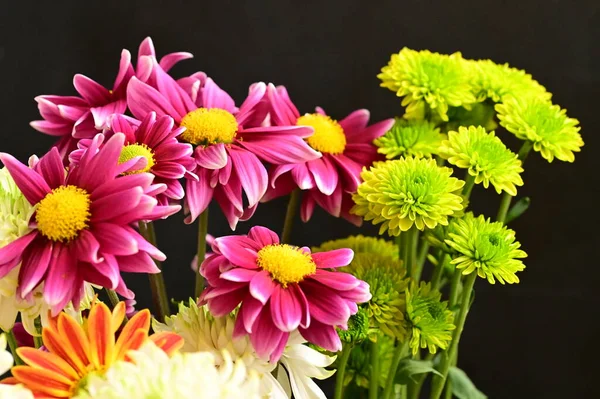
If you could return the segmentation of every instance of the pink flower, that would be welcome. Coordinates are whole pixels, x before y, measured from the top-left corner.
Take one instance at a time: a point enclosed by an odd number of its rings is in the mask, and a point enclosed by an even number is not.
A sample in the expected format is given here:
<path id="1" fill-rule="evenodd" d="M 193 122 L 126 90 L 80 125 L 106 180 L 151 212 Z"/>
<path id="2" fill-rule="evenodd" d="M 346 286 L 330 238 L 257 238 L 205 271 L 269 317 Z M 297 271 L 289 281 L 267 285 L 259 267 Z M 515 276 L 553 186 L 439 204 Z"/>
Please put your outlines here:
<path id="1" fill-rule="evenodd" d="M 366 302 L 371 298 L 368 284 L 347 273 L 328 270 L 348 265 L 353 257 L 353 250 L 344 249 L 312 254 L 308 248 L 300 248 L 280 243 L 277 235 L 267 228 L 257 226 L 252 228 L 247 236 L 229 236 L 217 238 L 212 246 L 213 253 L 201 264 L 201 273 L 207 280 L 209 286 L 200 297 L 201 304 L 207 303 L 212 314 L 218 317 L 228 314 L 241 304 L 236 320 L 234 336 L 249 334 L 251 342 L 259 355 L 275 361 L 281 356 L 291 332 L 297 329 L 306 340 L 334 352 L 341 350 L 341 344 L 335 326 L 346 329 L 349 317 L 357 312 L 357 303 Z"/>
<path id="2" fill-rule="evenodd" d="M 141 57 L 139 63 L 153 66 L 145 82 L 141 79 L 132 78 L 127 89 L 127 101 L 132 114 L 139 119 L 154 111 L 158 116 L 169 115 L 181 126 L 187 128 L 178 138 L 195 146 L 194 156 L 197 166 L 194 173 L 199 177 L 199 181 L 187 180 L 185 201 L 187 216 L 186 223 L 192 223 L 207 207 L 214 196 L 234 230 L 239 220 L 247 220 L 254 212 L 268 185 L 268 174 L 262 161 L 277 165 L 309 161 L 317 158 L 321 155 L 309 147 L 303 139 L 311 135 L 314 129 L 306 126 L 283 126 L 273 127 L 261 126 L 266 116 L 266 111 L 261 102 L 266 92 L 266 84 L 256 83 L 250 87 L 248 96 L 238 109 L 235 105 L 234 100 L 211 79 L 201 72 L 176 81 L 167 74 L 153 55 Z M 248 200 L 244 205 L 243 193 Z"/>
<path id="3" fill-rule="evenodd" d="M 111 91 L 93 80 L 81 74 L 75 75 L 73 82 L 75 88 L 80 96 L 70 96 L 42 95 L 35 98 L 41 115 L 43 119 L 31 122 L 31 126 L 37 130 L 48 135 L 60 137 L 57 146 L 62 157 L 66 158 L 69 153 L 74 149 L 78 140 L 84 138 L 92 138 L 103 129 L 108 117 L 114 113 L 123 113 L 126 109 L 126 87 L 134 72 L 131 62 L 131 54 L 126 49 L 121 52 L 121 59 L 118 73 Z"/>
<path id="4" fill-rule="evenodd" d="M 103 147 L 98 150 L 104 138 L 100 133 L 92 142 L 89 149 L 76 166 L 72 166 L 66 174 L 58 151 L 55 147 L 31 168 L 24 165 L 8 154 L 0 153 L 0 159 L 4 164 L 27 200 L 38 208 L 31 221 L 33 231 L 0 249 L 0 279 L 21 262 L 17 294 L 26 299 L 40 283 L 44 282 L 43 295 L 55 314 L 69 302 L 79 304 L 84 293 L 83 284 L 87 282 L 115 290 L 124 297 L 131 298 L 132 294 L 126 287 L 120 272 L 158 273 L 153 259 L 164 260 L 166 256 L 145 240 L 133 227 L 140 221 L 153 220 L 170 215 L 180 210 L 180 206 L 159 206 L 153 195 L 166 189 L 165 184 L 152 184 L 153 176 L 147 173 L 135 174 L 119 177 L 136 159 L 119 165 L 118 160 L 122 150 L 125 137 L 122 133 L 113 135 Z"/>
<path id="5" fill-rule="evenodd" d="M 304 191 L 301 208 L 301 218 L 305 223 L 311 218 L 316 204 L 335 217 L 342 217 L 357 225 L 361 224 L 362 219 L 348 212 L 353 205 L 351 194 L 355 193 L 360 182 L 360 173 L 363 167 L 370 165 L 379 158 L 373 140 L 381 136 L 392 127 L 394 120 L 390 118 L 367 127 L 370 115 L 368 110 L 362 109 L 353 112 L 339 122 L 330 118 L 321 108 L 317 108 L 315 113 L 301 116 L 283 86 L 274 87 L 271 83 L 267 90 L 267 96 L 271 106 L 270 115 L 271 124 L 278 126 L 312 126 L 316 132 L 307 139 L 309 146 L 323 154 L 322 158 L 310 160 L 302 163 L 293 163 L 281 164 L 269 170 L 270 188 L 261 201 L 264 202 L 289 193 L 298 187 Z"/>
<path id="6" fill-rule="evenodd" d="M 163 116 L 157 119 L 155 112 L 150 112 L 142 122 L 135 119 L 118 114 L 112 115 L 107 122 L 107 129 L 104 134 L 107 139 L 116 133 L 121 133 L 125 135 L 125 145 L 119 159 L 120 164 L 138 156 L 140 160 L 124 173 L 131 174 L 148 172 L 155 176 L 154 184 L 163 184 L 167 187 L 165 191 L 156 196 L 160 205 L 167 205 L 170 200 L 181 200 L 184 196 L 184 190 L 179 180 L 187 174 L 197 179 L 197 177 L 187 171 L 194 169 L 196 164 L 191 156 L 193 152 L 191 145 L 178 142 L 177 137 L 183 132 L 183 128 L 174 128 L 174 120 L 168 116 Z M 69 160 L 76 165 L 91 143 L 92 139 L 83 139 L 78 142 L 79 149 L 70 154 Z"/>

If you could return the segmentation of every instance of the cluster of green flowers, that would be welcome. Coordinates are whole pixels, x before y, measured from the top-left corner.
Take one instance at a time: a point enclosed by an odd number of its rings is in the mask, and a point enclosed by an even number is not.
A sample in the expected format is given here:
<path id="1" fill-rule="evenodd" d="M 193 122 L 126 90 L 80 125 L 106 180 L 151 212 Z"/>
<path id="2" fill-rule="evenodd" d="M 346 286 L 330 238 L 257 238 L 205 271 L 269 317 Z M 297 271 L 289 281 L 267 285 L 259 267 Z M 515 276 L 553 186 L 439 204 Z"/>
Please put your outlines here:
<path id="1" fill-rule="evenodd" d="M 379 235 L 386 234 L 396 238 L 396 242 L 373 237 L 355 236 L 328 242 L 313 250 L 323 251 L 346 247 L 354 250 L 356 256 L 346 270 L 370 285 L 372 297 L 349 322 L 348 329 L 338 331 L 340 337 L 351 349 L 347 357 L 347 368 L 343 383 L 353 390 L 384 388 L 383 397 L 390 398 L 398 381 L 401 359 L 422 363 L 422 368 L 432 367 L 431 358 L 440 351 L 446 352 L 435 364 L 435 373 L 445 378 L 434 377 L 431 390 L 433 399 L 440 397 L 451 363 L 456 360 L 457 346 L 452 342 L 459 339 L 472 299 L 472 288 L 478 276 L 490 283 L 519 283 L 518 273 L 526 269 L 522 259 L 527 257 L 513 231 L 505 223 L 511 200 L 523 184 L 523 163 L 532 148 L 550 163 L 554 158 L 571 163 L 583 144 L 577 120 L 567 117 L 566 111 L 551 102 L 552 95 L 528 73 L 505 64 L 497 64 L 490 60 L 467 60 L 459 53 L 447 55 L 404 48 L 392 57 L 380 74 L 381 84 L 401 97 L 405 112 L 385 135 L 373 141 L 385 159 L 362 170 L 362 182 L 352 197 L 354 204 L 350 212 L 379 227 Z M 476 185 L 494 189 L 502 197 L 496 220 L 472 212 L 469 208 L 471 192 Z M 511 150 L 503 140 L 504 130 L 523 141 L 520 150 Z M 511 209 L 512 220 L 525 210 Z M 429 260 L 433 266 L 430 274 L 425 270 Z M 430 282 L 421 281 L 421 276 L 430 276 Z M 462 169 L 462 178 L 454 177 Z"/>

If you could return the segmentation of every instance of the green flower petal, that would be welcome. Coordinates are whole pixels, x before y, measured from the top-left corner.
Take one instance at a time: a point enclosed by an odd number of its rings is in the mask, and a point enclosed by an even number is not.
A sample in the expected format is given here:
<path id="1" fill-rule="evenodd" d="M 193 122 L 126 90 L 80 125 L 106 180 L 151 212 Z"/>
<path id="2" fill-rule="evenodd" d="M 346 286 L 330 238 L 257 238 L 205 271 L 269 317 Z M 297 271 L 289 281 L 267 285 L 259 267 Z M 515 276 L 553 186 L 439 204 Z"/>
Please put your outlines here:
<path id="1" fill-rule="evenodd" d="M 434 123 L 423 120 L 409 120 L 397 119 L 392 129 L 383 136 L 375 140 L 374 143 L 378 147 L 378 152 L 385 155 L 387 159 L 397 158 L 401 156 L 414 156 L 418 158 L 429 157 L 436 155 L 439 147 L 446 135 L 440 134 L 440 129 L 436 127 Z"/>

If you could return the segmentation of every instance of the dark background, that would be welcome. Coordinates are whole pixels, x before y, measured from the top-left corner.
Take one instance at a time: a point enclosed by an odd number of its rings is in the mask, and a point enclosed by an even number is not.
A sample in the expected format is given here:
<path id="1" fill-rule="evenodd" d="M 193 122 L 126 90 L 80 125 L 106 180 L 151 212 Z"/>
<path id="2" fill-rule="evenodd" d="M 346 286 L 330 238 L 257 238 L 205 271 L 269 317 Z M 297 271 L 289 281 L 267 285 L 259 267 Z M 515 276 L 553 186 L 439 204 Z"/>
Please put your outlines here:
<path id="1" fill-rule="evenodd" d="M 136 53 L 140 40 L 151 34 L 160 55 L 174 51 L 190 51 L 197 57 L 173 69 L 176 76 L 203 70 L 241 102 L 250 83 L 261 80 L 286 85 L 302 113 L 319 104 L 338 119 L 357 108 L 370 108 L 374 121 L 400 114 L 399 100 L 389 91 L 378 87 L 376 75 L 392 54 L 405 46 L 448 53 L 460 50 L 466 58 L 489 58 L 525 69 L 555 94 L 553 100 L 568 110 L 569 116 L 580 119 L 585 146 L 573 165 L 556 161 L 550 165 L 536 154 L 526 162 L 525 185 L 518 194 L 534 198 L 532 208 L 512 226 L 529 256 L 521 284 L 512 286 L 490 285 L 481 280 L 477 284 L 477 300 L 471 312 L 461 344 L 460 365 L 490 398 L 598 398 L 598 304 L 596 289 L 598 277 L 598 240 L 597 179 L 598 109 L 600 105 L 600 3 L 596 1 L 378 1 L 272 1 L 104 1 L 3 2 L 0 11 L 0 150 L 26 160 L 31 153 L 43 154 L 54 140 L 31 129 L 27 122 L 39 118 L 33 97 L 39 94 L 76 94 L 71 84 L 74 73 L 83 73 L 108 86 L 112 85 L 122 47 Z M 157 224 L 160 248 L 167 254 L 166 277 L 170 295 L 183 300 L 193 289 L 193 276 L 188 267 L 195 251 L 196 226 L 185 226 L 179 216 Z M 295 226 L 294 241 L 305 246 L 360 232 L 375 232 L 371 225 L 358 229 L 318 211 L 310 224 Z M 254 223 L 280 230 L 285 210 L 285 200 L 261 206 L 250 223 L 239 224 L 238 231 L 243 234 Z M 477 186 L 474 194 L 477 210 L 494 216 L 499 197 Z M 141 306 L 150 306 L 149 293 L 145 277 L 127 276 Z M 219 209 L 212 207 L 209 232 L 217 236 L 230 233 Z"/>

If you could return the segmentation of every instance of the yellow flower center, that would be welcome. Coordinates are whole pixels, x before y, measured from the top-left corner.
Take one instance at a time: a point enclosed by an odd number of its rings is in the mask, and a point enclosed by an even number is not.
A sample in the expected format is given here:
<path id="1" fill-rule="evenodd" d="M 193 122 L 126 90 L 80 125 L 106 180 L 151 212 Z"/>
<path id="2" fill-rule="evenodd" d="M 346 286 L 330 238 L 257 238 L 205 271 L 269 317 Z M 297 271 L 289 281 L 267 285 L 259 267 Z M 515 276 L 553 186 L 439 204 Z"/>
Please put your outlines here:
<path id="1" fill-rule="evenodd" d="M 128 172 L 125 174 L 133 174 L 149 172 L 155 164 L 154 155 L 153 151 L 145 144 L 139 144 L 131 144 L 124 146 L 119 157 L 118 163 L 121 164 L 126 162 L 136 157 L 143 157 L 147 160 L 147 164 L 145 168 L 138 170 Z"/>
<path id="2" fill-rule="evenodd" d="M 296 125 L 309 126 L 314 128 L 314 134 L 307 139 L 308 144 L 314 149 L 321 152 L 332 154 L 342 154 L 346 146 L 346 137 L 343 129 L 338 122 L 325 115 L 317 114 L 307 114 L 298 118 Z"/>
<path id="3" fill-rule="evenodd" d="M 38 205 L 35 218 L 37 223 L 39 232 L 50 240 L 67 242 L 77 237 L 79 232 L 88 226 L 88 222 L 90 218 L 90 203 L 89 195 L 85 190 L 75 186 L 70 185 L 59 187 L 53 190 L 42 199 Z"/>
<path id="4" fill-rule="evenodd" d="M 209 145 L 219 143 L 232 143 L 236 136 L 238 125 L 236 119 L 232 114 L 225 110 L 217 108 L 199 108 L 187 114 L 182 120 L 180 125 L 186 128 L 180 137 L 184 140 L 195 145 Z"/>
<path id="5" fill-rule="evenodd" d="M 273 244 L 262 248 L 258 253 L 258 258 L 257 263 L 262 269 L 268 271 L 271 275 L 272 279 L 277 281 L 285 287 L 291 283 L 297 283 L 302 281 L 307 276 L 315 273 L 316 269 L 316 265 L 309 254 L 303 252 L 300 248 L 284 244 Z"/>

